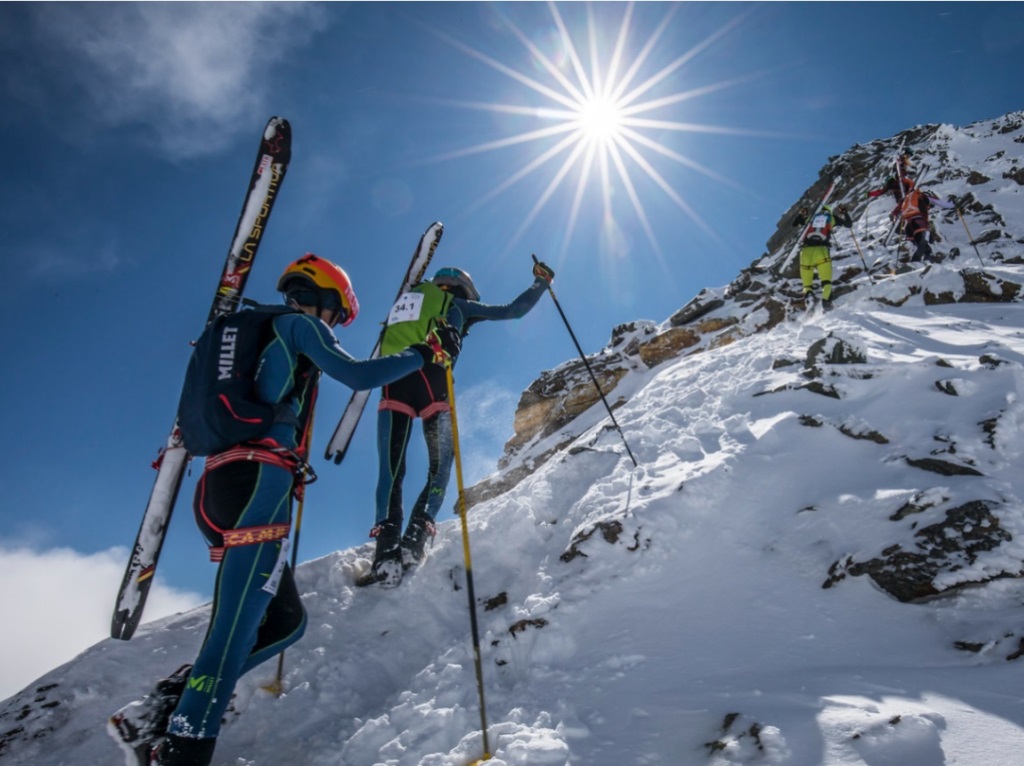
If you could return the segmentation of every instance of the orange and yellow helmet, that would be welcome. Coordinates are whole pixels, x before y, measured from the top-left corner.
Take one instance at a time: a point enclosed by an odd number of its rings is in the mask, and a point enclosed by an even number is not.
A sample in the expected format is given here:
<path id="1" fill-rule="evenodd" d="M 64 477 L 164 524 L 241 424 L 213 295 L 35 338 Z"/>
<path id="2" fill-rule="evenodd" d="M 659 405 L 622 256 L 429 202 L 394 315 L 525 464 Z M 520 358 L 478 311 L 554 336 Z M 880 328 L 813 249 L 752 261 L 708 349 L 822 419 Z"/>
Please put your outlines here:
<path id="1" fill-rule="evenodd" d="M 339 317 L 335 322 L 347 327 L 356 317 L 359 310 L 359 304 L 347 273 L 337 264 L 311 253 L 307 254 L 287 266 L 278 281 L 277 289 L 285 295 L 286 299 L 301 305 L 317 306 L 318 311 L 325 309 L 337 312 Z"/>

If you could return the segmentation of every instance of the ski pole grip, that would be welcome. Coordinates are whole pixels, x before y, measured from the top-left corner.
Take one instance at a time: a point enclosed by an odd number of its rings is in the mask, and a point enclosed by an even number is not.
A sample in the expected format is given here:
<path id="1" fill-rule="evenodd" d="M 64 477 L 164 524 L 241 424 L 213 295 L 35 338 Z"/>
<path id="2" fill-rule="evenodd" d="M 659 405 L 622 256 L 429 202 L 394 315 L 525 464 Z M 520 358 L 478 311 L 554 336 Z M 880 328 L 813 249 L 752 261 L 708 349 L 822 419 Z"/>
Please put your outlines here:
<path id="1" fill-rule="evenodd" d="M 558 307 L 560 314 L 562 309 L 559 306 L 552 287 L 550 281 L 548 281 L 547 288 L 552 297 L 555 301 L 556 307 Z M 535 264 L 536 265 L 541 263 L 535 253 L 531 253 L 531 256 Z"/>

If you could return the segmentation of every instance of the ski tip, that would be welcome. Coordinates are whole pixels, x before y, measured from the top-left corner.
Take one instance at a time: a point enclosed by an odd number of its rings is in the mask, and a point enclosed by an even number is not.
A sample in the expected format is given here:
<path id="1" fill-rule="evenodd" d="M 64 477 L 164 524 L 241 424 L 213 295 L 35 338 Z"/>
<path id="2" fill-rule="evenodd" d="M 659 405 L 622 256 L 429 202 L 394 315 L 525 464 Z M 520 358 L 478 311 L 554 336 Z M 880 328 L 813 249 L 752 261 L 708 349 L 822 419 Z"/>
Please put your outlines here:
<path id="1" fill-rule="evenodd" d="M 273 138 L 280 130 L 290 130 L 290 122 L 285 118 L 277 116 L 272 116 L 268 121 L 265 130 L 264 138 L 267 139 Z"/>

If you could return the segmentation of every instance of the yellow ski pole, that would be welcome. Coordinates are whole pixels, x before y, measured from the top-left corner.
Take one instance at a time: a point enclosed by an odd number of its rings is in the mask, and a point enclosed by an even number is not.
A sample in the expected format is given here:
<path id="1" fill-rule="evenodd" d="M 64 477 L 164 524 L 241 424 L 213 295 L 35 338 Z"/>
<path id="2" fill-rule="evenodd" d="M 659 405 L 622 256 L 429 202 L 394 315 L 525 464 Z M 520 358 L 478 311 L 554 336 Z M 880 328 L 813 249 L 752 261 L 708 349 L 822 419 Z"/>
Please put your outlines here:
<path id="1" fill-rule="evenodd" d="M 475 669 L 479 701 L 484 753 L 482 758 L 472 762 L 469 766 L 476 766 L 491 758 L 488 740 L 488 727 L 486 717 L 479 634 L 475 605 L 475 595 L 464 490 L 452 367 L 448 364 L 446 370 L 448 396 L 450 411 L 458 493 L 458 513 L 460 517 L 465 565 Z"/>
<path id="2" fill-rule="evenodd" d="M 867 265 L 859 244 L 851 226 L 850 230 L 851 236 L 871 284 L 874 284 L 874 280 Z"/>
<path id="3" fill-rule="evenodd" d="M 971 233 L 962 214 L 959 201 L 953 203 L 954 204 L 956 211 L 962 223 L 970 241 L 983 268 L 985 264 L 982 258 Z"/>
<path id="4" fill-rule="evenodd" d="M 295 518 L 291 555 L 291 567 L 293 576 L 297 565 L 297 553 L 303 515 L 305 490 L 307 483 L 305 473 L 300 480 L 302 489 L 299 495 Z M 274 680 L 262 686 L 264 690 L 279 698 L 283 692 L 283 669 L 285 652 L 282 650 L 279 655 L 275 678 Z M 309 455 L 312 439 L 313 418 L 317 392 L 317 383 L 313 383 L 312 401 L 310 405 L 307 429 L 303 439 L 305 446 L 304 454 Z"/>

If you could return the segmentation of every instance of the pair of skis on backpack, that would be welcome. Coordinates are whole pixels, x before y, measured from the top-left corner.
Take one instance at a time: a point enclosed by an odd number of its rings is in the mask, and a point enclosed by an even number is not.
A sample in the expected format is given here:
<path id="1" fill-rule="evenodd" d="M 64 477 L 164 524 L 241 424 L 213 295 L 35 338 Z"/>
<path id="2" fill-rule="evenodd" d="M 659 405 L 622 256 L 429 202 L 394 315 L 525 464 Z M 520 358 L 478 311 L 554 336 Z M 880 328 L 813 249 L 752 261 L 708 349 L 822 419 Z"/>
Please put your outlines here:
<path id="1" fill-rule="evenodd" d="M 180 488 L 191 457 L 182 443 L 180 427 L 176 421 L 156 463 L 157 474 L 118 593 L 111 622 L 111 637 L 129 641 L 139 625 Z M 291 155 L 291 128 L 287 120 L 274 116 L 267 123 L 226 261 L 216 289 L 207 325 L 218 317 L 237 310 L 265 228 L 287 170 Z M 337 464 L 342 461 L 370 394 L 369 390 L 354 393 L 330 441 L 326 456 Z M 436 221 L 428 227 L 420 239 L 398 292 L 399 297 L 423 277 L 443 233 L 443 225 Z M 370 358 L 380 355 L 379 339 Z"/>

